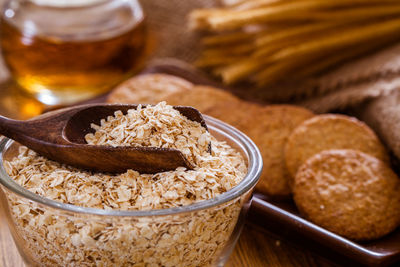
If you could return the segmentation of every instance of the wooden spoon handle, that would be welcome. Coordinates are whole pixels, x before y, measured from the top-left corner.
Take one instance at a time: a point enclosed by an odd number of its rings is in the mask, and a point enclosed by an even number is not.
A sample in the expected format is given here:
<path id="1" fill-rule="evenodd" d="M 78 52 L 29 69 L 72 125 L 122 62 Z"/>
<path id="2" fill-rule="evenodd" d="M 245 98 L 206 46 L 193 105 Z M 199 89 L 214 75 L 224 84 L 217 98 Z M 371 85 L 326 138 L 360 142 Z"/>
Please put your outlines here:
<path id="1" fill-rule="evenodd" d="M 15 140 L 19 139 L 23 134 L 24 128 L 24 123 L 21 121 L 14 120 L 7 118 L 3 116 L 0 116 L 0 134 Z"/>

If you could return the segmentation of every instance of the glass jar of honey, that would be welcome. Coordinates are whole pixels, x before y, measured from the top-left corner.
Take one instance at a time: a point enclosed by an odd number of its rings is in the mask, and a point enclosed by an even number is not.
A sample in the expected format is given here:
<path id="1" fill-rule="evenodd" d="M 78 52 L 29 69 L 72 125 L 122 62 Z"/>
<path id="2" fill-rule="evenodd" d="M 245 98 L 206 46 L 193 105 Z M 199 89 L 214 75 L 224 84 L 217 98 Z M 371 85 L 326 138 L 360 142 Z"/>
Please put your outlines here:
<path id="1" fill-rule="evenodd" d="M 10 0 L 4 5 L 0 29 L 1 33 L 1 47 L 4 60 L 16 82 L 25 90 L 32 94 L 40 101 L 48 105 L 61 104 L 69 104 L 88 99 L 105 92 L 130 75 L 137 71 L 143 60 L 146 43 L 146 33 L 143 10 L 137 0 Z"/>

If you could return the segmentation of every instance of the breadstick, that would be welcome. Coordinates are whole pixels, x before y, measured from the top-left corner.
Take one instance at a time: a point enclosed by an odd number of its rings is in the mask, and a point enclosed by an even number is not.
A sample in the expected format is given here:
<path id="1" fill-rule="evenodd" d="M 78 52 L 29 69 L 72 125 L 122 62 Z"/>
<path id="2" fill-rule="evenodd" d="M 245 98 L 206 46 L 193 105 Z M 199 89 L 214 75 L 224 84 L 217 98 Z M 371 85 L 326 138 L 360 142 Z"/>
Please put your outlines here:
<path id="1" fill-rule="evenodd" d="M 368 51 L 375 47 L 376 41 L 383 43 L 395 39 L 400 39 L 396 35 L 392 35 L 387 33 L 394 33 L 400 30 L 400 19 L 382 23 L 379 26 L 375 24 L 366 26 L 362 29 L 357 28 L 349 31 L 344 36 L 330 35 L 324 40 L 316 40 L 311 43 L 297 46 L 296 49 L 293 47 L 287 49 L 285 54 L 285 50 L 270 57 L 272 61 L 273 57 L 281 59 L 275 61 L 276 63 L 257 74 L 256 79 L 259 86 L 265 86 L 274 82 L 288 72 L 293 71 L 297 68 L 318 60 L 321 56 L 334 51 L 337 51 L 347 45 L 356 45 L 363 42 L 360 53 L 363 51 L 361 50 Z M 357 49 L 352 49 L 353 56 L 358 54 Z M 326 67 L 336 62 L 327 62 L 325 66 L 319 66 L 322 67 Z M 352 36 L 351 42 L 349 42 L 348 36 Z M 280 57 L 280 53 L 285 56 Z M 341 60 L 339 54 L 338 61 Z M 348 57 L 352 56 L 349 52 Z"/>
<path id="2" fill-rule="evenodd" d="M 218 74 L 222 76 L 224 82 L 228 84 L 230 84 L 237 81 L 250 74 L 260 69 L 261 69 L 264 64 L 263 62 L 250 59 L 246 59 L 244 60 L 243 60 L 219 69 Z"/>
<path id="3" fill-rule="evenodd" d="M 243 26 L 243 24 L 247 24 L 264 23 L 272 21 L 279 21 L 288 20 L 300 17 L 304 17 L 301 11 L 312 9 L 318 7 L 320 3 L 310 2 L 290 2 L 278 6 L 274 6 L 270 7 L 260 8 L 252 10 L 236 11 L 231 11 L 230 14 L 225 14 L 222 16 L 211 16 L 207 18 L 208 27 L 213 30 L 222 30 L 237 29 Z"/>
<path id="4" fill-rule="evenodd" d="M 233 45 L 225 47 L 212 48 L 206 49 L 203 52 L 203 56 L 207 57 L 211 57 L 223 55 L 229 56 L 230 55 L 234 56 L 237 55 L 247 55 L 254 50 L 254 46 L 251 42 L 250 44 L 244 43 L 246 44 Z"/>
<path id="5" fill-rule="evenodd" d="M 338 53 L 333 53 L 329 56 L 324 58 L 324 60 L 320 60 L 312 64 L 307 65 L 307 68 L 303 68 L 292 74 L 298 77 L 307 77 L 311 76 L 315 74 L 319 74 L 327 69 L 340 63 L 359 56 L 371 51 L 375 50 L 380 47 L 391 41 L 386 38 L 378 38 L 380 39 L 375 39 L 368 42 L 368 45 L 362 46 L 357 45 L 341 51 Z"/>
<path id="6" fill-rule="evenodd" d="M 309 11 L 326 10 L 332 8 L 357 7 L 357 4 L 366 4 L 370 5 L 375 4 L 393 4 L 398 6 L 399 2 L 394 0 L 350 0 L 321 1 L 319 0 L 299 0 L 297 1 L 284 1 L 280 4 L 267 7 L 258 8 L 247 10 L 211 9 L 213 10 L 196 10 L 191 14 L 190 19 L 192 21 L 197 19 L 206 23 L 207 24 L 206 28 L 218 31 L 232 29 L 239 29 L 245 24 L 250 24 L 282 21 L 295 20 L 307 20 L 308 14 L 303 12 Z M 201 26 L 203 23 L 199 23 Z"/>
<path id="7" fill-rule="evenodd" d="M 287 29 L 271 34 L 264 34 L 259 36 L 256 41 L 257 46 L 262 46 L 275 42 L 282 41 L 282 40 L 303 35 L 306 34 L 317 32 L 324 30 L 328 28 L 334 27 L 337 23 L 329 22 L 327 23 L 318 23 L 301 25 L 297 27 L 294 27 Z"/>
<path id="8" fill-rule="evenodd" d="M 343 10 L 339 10 L 334 12 L 328 11 L 320 11 L 312 12 L 308 13 L 310 20 L 320 21 L 322 22 L 327 21 L 331 22 L 332 21 L 341 24 L 354 22 L 367 21 L 371 19 L 376 18 L 392 16 L 400 14 L 400 1 L 394 5 L 382 6 L 376 6 L 358 7 L 350 8 Z"/>
<path id="9" fill-rule="evenodd" d="M 213 57 L 203 57 L 198 59 L 195 63 L 196 66 L 199 67 L 213 67 L 221 65 L 225 65 L 231 63 L 242 60 L 244 57 L 237 56 L 237 57 L 230 56 L 226 56 L 222 55 L 223 56 Z"/>
<path id="10" fill-rule="evenodd" d="M 238 42 L 244 42 L 248 41 L 253 40 L 254 36 L 259 33 L 257 32 L 251 32 L 253 33 L 247 32 L 235 32 L 226 34 L 221 35 L 209 36 L 203 38 L 202 40 L 202 44 L 206 46 L 225 45 L 227 45 Z"/>
<path id="11" fill-rule="evenodd" d="M 394 39 L 396 39 L 397 34 L 400 30 L 400 19 L 394 19 L 396 20 L 391 20 L 350 29 L 336 34 L 330 34 L 327 36 L 299 44 L 299 45 L 287 48 L 271 56 L 272 61 L 284 60 L 290 58 L 294 58 L 298 59 L 303 56 L 309 57 L 311 55 L 314 57 L 325 53 L 328 51 L 345 47 L 351 45 L 361 43 L 368 46 L 368 43 L 363 43 L 369 40 L 376 38 L 382 38 L 389 35 L 393 35 Z"/>
<path id="12" fill-rule="evenodd" d="M 268 6 L 279 4 L 283 3 L 285 0 L 252 0 L 248 1 L 244 1 L 232 7 L 233 10 L 246 10 L 258 8 Z"/>
<path id="13" fill-rule="evenodd" d="M 211 72 L 220 76 L 225 83 L 235 83 L 243 80 L 254 81 L 260 86 L 265 86 L 290 76 L 301 78 L 308 77 L 349 59 L 400 40 L 400 0 L 338 0 L 332 1 L 310 0 L 233 0 L 232 6 L 221 8 L 194 11 L 190 16 L 191 24 L 198 30 L 208 30 L 214 33 L 202 39 L 202 43 L 206 47 L 197 63 L 198 66 L 209 68 Z"/>

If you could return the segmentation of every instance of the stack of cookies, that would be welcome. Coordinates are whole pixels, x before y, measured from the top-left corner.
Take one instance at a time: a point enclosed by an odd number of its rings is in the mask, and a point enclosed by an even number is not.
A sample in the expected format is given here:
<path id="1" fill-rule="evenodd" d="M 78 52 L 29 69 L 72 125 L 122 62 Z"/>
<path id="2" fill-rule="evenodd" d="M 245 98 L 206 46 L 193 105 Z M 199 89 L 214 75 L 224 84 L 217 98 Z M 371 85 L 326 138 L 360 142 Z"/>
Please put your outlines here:
<path id="1" fill-rule="evenodd" d="M 256 190 L 277 199 L 287 199 L 293 196 L 298 209 L 306 218 L 323 227 L 338 234 L 354 240 L 368 240 L 378 238 L 394 230 L 400 223 L 400 181 L 394 172 L 389 168 L 389 157 L 384 147 L 375 134 L 368 126 L 354 118 L 335 114 L 316 115 L 304 108 L 291 105 L 272 105 L 264 106 L 242 100 L 228 92 L 211 87 L 195 85 L 183 79 L 174 76 L 162 74 L 147 74 L 134 77 L 117 87 L 109 96 L 108 102 L 117 103 L 131 103 L 154 104 L 166 100 L 168 104 L 193 106 L 203 113 L 225 121 L 247 134 L 258 146 L 263 157 L 264 169 Z"/>
<path id="2" fill-rule="evenodd" d="M 317 224 L 333 232 L 353 240 L 369 240 L 381 237 L 394 230 L 400 223 L 400 180 L 390 167 L 388 154 L 376 135 L 368 126 L 354 118 L 342 115 L 331 114 L 317 115 L 303 122 L 291 133 L 285 146 L 285 162 L 291 177 L 289 183 L 293 192 L 293 198 L 300 212 L 307 218 Z"/>

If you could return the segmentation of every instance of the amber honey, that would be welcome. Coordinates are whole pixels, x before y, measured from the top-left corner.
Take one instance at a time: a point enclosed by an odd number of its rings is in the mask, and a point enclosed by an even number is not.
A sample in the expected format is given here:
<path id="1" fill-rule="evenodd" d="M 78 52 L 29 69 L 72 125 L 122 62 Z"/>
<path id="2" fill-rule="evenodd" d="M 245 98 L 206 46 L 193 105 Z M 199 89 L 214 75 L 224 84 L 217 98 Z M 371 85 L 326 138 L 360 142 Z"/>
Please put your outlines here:
<path id="1" fill-rule="evenodd" d="M 34 95 L 47 104 L 70 103 L 85 99 L 103 93 L 134 72 L 140 66 L 143 59 L 146 40 L 146 31 L 144 21 L 140 21 L 127 30 L 105 37 L 100 33 L 98 38 L 91 38 L 68 39 L 68 37 L 59 38 L 55 37 L 25 34 L 3 19 L 1 23 L 1 43 L 4 60 L 16 82 L 24 89 Z"/>

